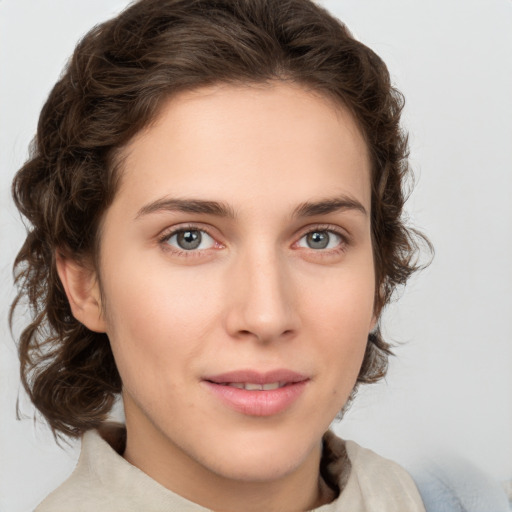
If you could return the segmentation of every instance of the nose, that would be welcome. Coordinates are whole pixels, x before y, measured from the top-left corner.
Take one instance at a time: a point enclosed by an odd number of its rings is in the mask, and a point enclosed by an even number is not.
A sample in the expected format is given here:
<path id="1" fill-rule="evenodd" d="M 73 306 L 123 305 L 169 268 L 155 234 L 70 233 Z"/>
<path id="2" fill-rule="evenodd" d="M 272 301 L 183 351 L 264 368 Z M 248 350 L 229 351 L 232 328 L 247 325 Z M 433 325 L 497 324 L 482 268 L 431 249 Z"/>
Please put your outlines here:
<path id="1" fill-rule="evenodd" d="M 226 318 L 226 327 L 229 334 L 238 339 L 252 339 L 265 343 L 291 337 L 297 332 L 299 325 L 299 319 L 291 274 L 285 262 L 272 250 L 254 252 L 238 259 L 230 269 Z"/>

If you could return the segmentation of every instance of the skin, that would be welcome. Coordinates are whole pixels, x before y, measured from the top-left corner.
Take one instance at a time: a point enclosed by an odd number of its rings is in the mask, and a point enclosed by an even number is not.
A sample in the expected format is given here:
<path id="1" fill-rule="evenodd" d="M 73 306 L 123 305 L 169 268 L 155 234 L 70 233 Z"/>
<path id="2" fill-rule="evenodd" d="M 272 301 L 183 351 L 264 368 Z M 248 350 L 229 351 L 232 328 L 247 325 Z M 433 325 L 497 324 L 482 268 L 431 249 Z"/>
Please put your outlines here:
<path id="1" fill-rule="evenodd" d="M 124 148 L 121 186 L 102 223 L 99 275 L 60 255 L 58 267 L 75 316 L 92 330 L 107 332 L 123 383 L 127 433 L 126 459 L 166 487 L 199 504 L 217 510 L 306 510 L 333 499 L 318 475 L 322 435 L 347 400 L 360 370 L 369 331 L 374 327 L 375 280 L 370 227 L 370 164 L 366 145 L 349 111 L 321 96 L 291 84 L 277 83 L 254 86 L 216 86 L 180 94 L 167 102 L 155 123 L 139 134 Z M 286 368 L 308 377 L 301 395 L 281 413 L 263 417 L 245 414 L 227 407 L 204 386 L 204 377 L 243 368 L 261 371 Z M 216 201 L 225 207 L 227 215 L 177 210 L 175 200 Z M 176 229 L 203 230 L 203 243 L 195 250 L 180 249 Z M 330 238 L 327 248 L 311 247 L 310 231 Z M 304 203 L 330 203 L 328 211 L 305 210 Z M 333 208 L 332 203 L 341 200 L 345 207 Z"/>

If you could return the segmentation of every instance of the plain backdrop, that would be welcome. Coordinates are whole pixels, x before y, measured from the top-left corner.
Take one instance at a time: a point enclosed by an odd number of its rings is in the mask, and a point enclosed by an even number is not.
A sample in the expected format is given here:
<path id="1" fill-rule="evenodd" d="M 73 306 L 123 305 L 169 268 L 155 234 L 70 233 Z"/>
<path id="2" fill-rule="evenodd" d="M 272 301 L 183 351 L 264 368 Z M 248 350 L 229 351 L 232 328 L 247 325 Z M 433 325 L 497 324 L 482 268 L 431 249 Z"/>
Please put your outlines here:
<path id="1" fill-rule="evenodd" d="M 409 220 L 428 234 L 437 251 L 431 267 L 413 279 L 399 301 L 387 309 L 383 322 L 385 335 L 397 345 L 387 379 L 362 390 L 344 420 L 333 427 L 338 433 L 406 464 L 412 459 L 459 457 L 500 481 L 512 479 L 512 343 L 510 327 L 512 309 L 512 0 L 330 0 L 322 3 L 349 26 L 356 36 L 384 57 L 396 85 L 404 92 L 407 102 L 403 121 L 410 133 L 411 157 L 417 183 L 408 205 Z M 119 12 L 128 2 L 121 0 L 0 0 L 0 293 L 0 512 L 29 511 L 71 472 L 78 454 L 76 443 L 60 449 L 42 423 L 32 421 L 33 411 L 19 386 L 16 348 L 7 325 L 7 311 L 14 294 L 11 273 L 12 261 L 23 240 L 24 228 L 10 200 L 10 184 L 13 175 L 27 157 L 27 146 L 34 134 L 40 108 L 80 36 L 95 24 Z M 15 412 L 17 397 L 26 419 L 17 422 Z"/>

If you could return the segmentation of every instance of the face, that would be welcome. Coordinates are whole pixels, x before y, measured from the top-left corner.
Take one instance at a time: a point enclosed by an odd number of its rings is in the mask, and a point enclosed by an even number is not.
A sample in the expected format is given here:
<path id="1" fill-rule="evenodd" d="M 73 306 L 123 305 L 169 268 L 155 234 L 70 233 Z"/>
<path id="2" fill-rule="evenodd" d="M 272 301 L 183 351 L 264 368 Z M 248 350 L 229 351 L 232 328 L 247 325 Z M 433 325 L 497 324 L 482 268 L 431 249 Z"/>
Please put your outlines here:
<path id="1" fill-rule="evenodd" d="M 369 332 L 373 326 L 374 275 L 370 225 L 370 164 L 365 144 L 349 112 L 329 100 L 292 85 L 278 84 L 261 86 L 218 86 L 181 94 L 167 102 L 156 122 L 137 136 L 124 150 L 121 186 L 103 221 L 101 239 L 100 272 L 104 302 L 104 323 L 122 380 L 129 444 L 144 443 L 144 452 L 157 458 L 164 453 L 180 461 L 184 472 L 198 470 L 225 478 L 253 481 L 281 478 L 318 457 L 321 437 L 348 398 L 359 372 Z"/>

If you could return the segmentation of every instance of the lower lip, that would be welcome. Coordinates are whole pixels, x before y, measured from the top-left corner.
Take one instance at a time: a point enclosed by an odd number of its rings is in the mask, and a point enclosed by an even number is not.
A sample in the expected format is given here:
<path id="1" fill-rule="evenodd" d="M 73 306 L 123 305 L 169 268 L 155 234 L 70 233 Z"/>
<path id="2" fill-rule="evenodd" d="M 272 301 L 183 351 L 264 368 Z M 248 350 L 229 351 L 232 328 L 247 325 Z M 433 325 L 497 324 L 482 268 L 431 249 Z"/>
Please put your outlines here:
<path id="1" fill-rule="evenodd" d="M 297 400 L 304 390 L 308 381 L 307 380 L 299 382 L 292 383 L 280 388 L 272 390 L 249 390 L 241 389 L 208 381 L 203 381 L 210 391 L 221 400 L 224 404 L 238 412 L 251 416 L 270 416 L 278 414 L 284 411 L 288 408 Z"/>

